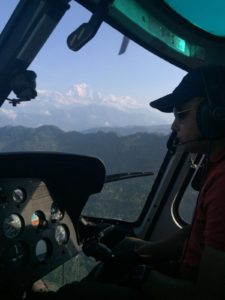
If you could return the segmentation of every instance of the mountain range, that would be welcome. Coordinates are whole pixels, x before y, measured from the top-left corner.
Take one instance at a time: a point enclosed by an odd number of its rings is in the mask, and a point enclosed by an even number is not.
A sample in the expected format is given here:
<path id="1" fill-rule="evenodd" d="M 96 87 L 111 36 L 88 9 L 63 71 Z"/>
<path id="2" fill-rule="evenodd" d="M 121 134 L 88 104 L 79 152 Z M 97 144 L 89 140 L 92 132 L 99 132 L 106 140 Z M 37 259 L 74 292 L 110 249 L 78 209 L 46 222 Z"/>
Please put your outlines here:
<path id="1" fill-rule="evenodd" d="M 145 126 L 126 126 L 112 127 L 106 126 L 104 127 L 92 128 L 82 131 L 82 133 L 96 133 L 101 131 L 106 133 L 113 132 L 120 136 L 124 136 L 133 134 L 138 133 L 161 133 L 167 135 L 170 133 L 170 126 L 167 124 L 163 125 L 159 125 Z"/>
<path id="2" fill-rule="evenodd" d="M 159 132 L 150 133 L 144 132 L 138 132 L 128 135 L 119 135 L 113 131 L 109 132 L 97 131 L 89 133 L 83 133 L 74 131 L 66 132 L 54 126 L 43 126 L 36 128 L 29 128 L 21 126 L 8 126 L 0 128 L 0 152 L 23 151 L 49 151 L 66 152 L 78 154 L 95 156 L 101 159 L 104 163 L 108 174 L 112 173 L 123 172 L 150 171 L 156 171 L 161 163 L 166 151 L 166 143 L 169 136 Z"/>

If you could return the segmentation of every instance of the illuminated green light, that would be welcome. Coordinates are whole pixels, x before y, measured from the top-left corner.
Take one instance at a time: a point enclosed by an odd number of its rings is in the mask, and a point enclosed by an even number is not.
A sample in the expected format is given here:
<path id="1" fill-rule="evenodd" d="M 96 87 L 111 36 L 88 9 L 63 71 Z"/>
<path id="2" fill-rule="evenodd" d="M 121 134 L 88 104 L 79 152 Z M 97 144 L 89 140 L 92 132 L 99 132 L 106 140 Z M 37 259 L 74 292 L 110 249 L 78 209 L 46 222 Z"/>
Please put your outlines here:
<path id="1" fill-rule="evenodd" d="M 180 52 L 185 52 L 185 50 L 186 42 L 184 40 L 177 38 L 177 46 L 178 50 L 182 51 Z"/>
<path id="2" fill-rule="evenodd" d="M 114 0 L 114 1 L 110 8 L 110 14 L 114 17 L 125 27 L 126 26 L 134 35 L 138 37 L 147 44 L 155 44 L 154 40 L 158 40 L 171 49 L 185 56 L 199 59 L 204 60 L 205 58 L 205 53 L 204 48 L 200 47 L 199 45 L 193 44 L 179 37 L 172 31 L 163 24 L 153 16 L 150 13 L 143 5 L 140 5 L 139 1 L 133 0 Z"/>
<path id="3" fill-rule="evenodd" d="M 174 45 L 177 50 L 182 53 L 188 56 L 190 55 L 190 52 L 188 48 L 188 45 L 187 45 L 185 40 L 180 38 L 176 36 L 174 38 Z"/>

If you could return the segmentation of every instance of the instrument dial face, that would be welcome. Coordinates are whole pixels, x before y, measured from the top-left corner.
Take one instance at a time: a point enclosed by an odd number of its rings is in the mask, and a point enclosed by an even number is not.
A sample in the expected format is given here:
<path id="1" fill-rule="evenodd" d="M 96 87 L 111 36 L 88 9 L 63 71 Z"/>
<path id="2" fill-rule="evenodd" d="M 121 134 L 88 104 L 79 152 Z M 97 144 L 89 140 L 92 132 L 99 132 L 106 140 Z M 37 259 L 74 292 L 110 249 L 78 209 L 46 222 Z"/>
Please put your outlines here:
<path id="1" fill-rule="evenodd" d="M 59 208 L 57 203 L 55 202 L 53 202 L 51 206 L 51 220 L 53 223 L 59 221 L 63 218 L 63 214 Z"/>
<path id="2" fill-rule="evenodd" d="M 13 201 L 17 203 L 18 204 L 19 204 L 23 203 L 26 199 L 26 194 L 24 190 L 20 188 L 18 188 L 14 190 L 13 193 Z"/>
<path id="3" fill-rule="evenodd" d="M 55 230 L 55 238 L 56 242 L 60 245 L 66 244 L 68 242 L 69 238 L 69 231 L 65 225 L 57 225 L 56 229 Z"/>
<path id="4" fill-rule="evenodd" d="M 45 215 L 42 211 L 36 211 L 32 214 L 31 219 L 31 223 L 32 227 L 36 229 L 45 227 L 46 225 L 47 227 L 47 221 Z"/>
<path id="5" fill-rule="evenodd" d="M 20 216 L 16 214 L 11 214 L 10 216 L 5 218 L 3 222 L 3 229 L 4 235 L 8 238 L 12 239 L 18 237 L 21 233 L 24 228 L 24 222 L 21 216 Z"/>
<path id="6" fill-rule="evenodd" d="M 41 239 L 41 241 L 40 239 L 36 245 L 35 252 L 37 258 L 39 262 L 41 262 L 45 261 L 49 254 L 49 245 L 47 241 L 43 239 Z"/>

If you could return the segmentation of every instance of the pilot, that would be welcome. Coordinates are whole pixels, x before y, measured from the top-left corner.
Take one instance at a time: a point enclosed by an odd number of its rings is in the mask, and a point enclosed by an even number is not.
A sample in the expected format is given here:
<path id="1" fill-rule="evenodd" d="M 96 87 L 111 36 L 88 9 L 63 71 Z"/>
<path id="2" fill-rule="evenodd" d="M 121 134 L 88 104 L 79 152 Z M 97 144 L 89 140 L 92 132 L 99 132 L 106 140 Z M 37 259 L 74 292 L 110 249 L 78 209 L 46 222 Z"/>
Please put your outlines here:
<path id="1" fill-rule="evenodd" d="M 153 299 L 225 299 L 225 66 L 217 65 L 208 65 L 190 71 L 172 93 L 150 103 L 152 107 L 166 113 L 173 112 L 175 118 L 171 128 L 176 132 L 179 145 L 187 152 L 205 154 L 205 162 L 201 172 L 200 190 L 191 227 L 185 227 L 176 235 L 166 241 L 153 245 L 148 243 L 136 250 L 139 255 L 149 255 L 149 262 L 154 259 L 162 260 L 165 255 L 177 255 L 182 248 L 178 271 L 175 277 L 168 276 L 153 270 L 142 285 L 142 291 Z"/>
<path id="2" fill-rule="evenodd" d="M 63 287 L 53 295 L 56 300 L 65 297 L 69 299 L 85 299 L 89 297 L 101 299 L 168 299 L 225 299 L 225 66 L 217 65 L 210 65 L 197 68 L 190 71 L 172 93 L 150 103 L 152 107 L 166 113 L 174 113 L 174 121 L 171 128 L 176 132 L 179 146 L 186 152 L 205 154 L 204 165 L 201 172 L 201 185 L 193 220 L 191 226 L 185 226 L 176 234 L 165 240 L 155 243 L 134 239 L 125 240 L 124 245 L 136 245 L 133 254 L 133 261 L 150 266 L 143 268 L 139 266 L 130 268 L 128 263 L 126 268 L 122 266 L 129 261 L 129 255 L 125 254 L 116 268 L 103 268 L 103 276 L 99 276 L 99 281 L 88 278 L 80 283 L 73 283 Z M 127 281 L 120 280 L 125 269 L 128 271 Z M 111 272 L 112 282 L 105 280 L 107 276 L 106 272 Z M 170 262 L 175 260 L 177 258 L 176 269 Z M 160 262 L 169 262 L 162 267 Z"/>

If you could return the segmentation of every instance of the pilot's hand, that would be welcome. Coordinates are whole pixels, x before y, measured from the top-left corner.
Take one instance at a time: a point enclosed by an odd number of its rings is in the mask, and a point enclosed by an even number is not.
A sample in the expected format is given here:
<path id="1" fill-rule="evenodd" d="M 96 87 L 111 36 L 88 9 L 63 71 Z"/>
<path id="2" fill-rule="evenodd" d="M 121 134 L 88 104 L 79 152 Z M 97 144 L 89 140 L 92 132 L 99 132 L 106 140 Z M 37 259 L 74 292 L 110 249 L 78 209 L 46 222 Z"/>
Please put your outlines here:
<path id="1" fill-rule="evenodd" d="M 108 282 L 117 284 L 122 285 L 127 285 L 127 283 L 130 279 L 130 275 L 136 266 L 141 264 L 141 261 L 139 256 L 132 250 L 132 251 L 125 252 L 116 255 L 107 262 L 106 262 L 102 265 L 100 274 L 98 276 L 98 280 L 102 281 L 103 282 Z"/>
<path id="2" fill-rule="evenodd" d="M 47 286 L 44 281 L 40 279 L 41 280 L 38 280 L 35 282 L 34 283 L 32 286 L 32 291 L 34 292 L 45 293 L 49 291 L 48 287 Z"/>

